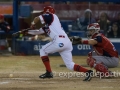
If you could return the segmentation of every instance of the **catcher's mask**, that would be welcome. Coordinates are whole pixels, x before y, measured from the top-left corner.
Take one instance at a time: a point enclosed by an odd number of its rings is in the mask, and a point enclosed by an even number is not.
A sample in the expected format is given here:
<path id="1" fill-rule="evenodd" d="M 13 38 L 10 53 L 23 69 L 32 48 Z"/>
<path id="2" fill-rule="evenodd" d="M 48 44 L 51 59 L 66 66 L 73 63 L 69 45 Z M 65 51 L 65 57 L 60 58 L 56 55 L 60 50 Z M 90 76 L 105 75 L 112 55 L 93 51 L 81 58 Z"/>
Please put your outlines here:
<path id="1" fill-rule="evenodd" d="M 87 36 L 88 38 L 92 37 L 95 33 L 99 33 L 100 29 L 100 27 L 98 23 L 91 23 L 93 24 L 89 24 L 87 27 Z"/>
<path id="2" fill-rule="evenodd" d="M 54 14 L 55 13 L 55 9 L 51 6 L 48 6 L 44 7 L 44 8 L 43 12 L 46 13 L 50 13 Z"/>

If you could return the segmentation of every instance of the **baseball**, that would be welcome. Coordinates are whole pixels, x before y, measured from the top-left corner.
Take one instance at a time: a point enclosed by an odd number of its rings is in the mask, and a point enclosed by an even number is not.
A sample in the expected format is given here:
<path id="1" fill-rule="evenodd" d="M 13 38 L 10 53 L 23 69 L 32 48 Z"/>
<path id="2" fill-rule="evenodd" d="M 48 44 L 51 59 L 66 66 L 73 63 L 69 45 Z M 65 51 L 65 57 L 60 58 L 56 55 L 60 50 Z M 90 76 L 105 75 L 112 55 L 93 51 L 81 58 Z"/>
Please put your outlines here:
<path id="1" fill-rule="evenodd" d="M 13 76 L 13 74 L 10 74 L 9 77 L 12 78 Z"/>

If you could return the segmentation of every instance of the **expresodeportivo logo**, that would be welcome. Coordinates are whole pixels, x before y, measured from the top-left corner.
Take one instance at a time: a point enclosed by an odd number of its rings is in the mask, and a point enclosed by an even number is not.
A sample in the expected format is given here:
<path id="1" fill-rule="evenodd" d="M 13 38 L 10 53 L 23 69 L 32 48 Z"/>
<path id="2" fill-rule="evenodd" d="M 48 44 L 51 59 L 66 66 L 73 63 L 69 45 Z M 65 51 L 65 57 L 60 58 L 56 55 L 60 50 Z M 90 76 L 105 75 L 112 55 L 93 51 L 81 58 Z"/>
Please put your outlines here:
<path id="1" fill-rule="evenodd" d="M 88 74 L 80 72 L 55 72 L 54 70 L 53 75 L 61 78 L 71 78 L 75 77 L 79 78 L 86 77 L 88 75 L 90 74 Z M 91 78 L 92 77 L 97 77 L 101 79 L 101 78 L 106 77 L 120 77 L 120 72 L 118 71 L 113 71 L 112 74 L 105 73 L 93 71 L 93 73 L 90 73 Z"/>

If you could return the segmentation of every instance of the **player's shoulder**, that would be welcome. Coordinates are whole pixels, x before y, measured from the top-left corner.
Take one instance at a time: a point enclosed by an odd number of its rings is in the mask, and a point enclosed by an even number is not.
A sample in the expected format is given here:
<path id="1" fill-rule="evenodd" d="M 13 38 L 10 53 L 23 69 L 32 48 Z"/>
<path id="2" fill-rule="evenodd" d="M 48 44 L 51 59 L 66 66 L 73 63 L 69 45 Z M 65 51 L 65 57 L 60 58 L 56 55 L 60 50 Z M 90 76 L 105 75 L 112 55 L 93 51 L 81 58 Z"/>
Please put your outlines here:
<path id="1" fill-rule="evenodd" d="M 95 36 L 102 36 L 102 33 L 99 33 Z"/>
<path id="2" fill-rule="evenodd" d="M 97 34 L 92 38 L 98 42 L 102 42 L 102 35 L 103 34 L 99 33 Z"/>
<path id="3" fill-rule="evenodd" d="M 102 38 L 102 34 L 101 33 L 99 33 L 97 34 L 92 38 Z"/>

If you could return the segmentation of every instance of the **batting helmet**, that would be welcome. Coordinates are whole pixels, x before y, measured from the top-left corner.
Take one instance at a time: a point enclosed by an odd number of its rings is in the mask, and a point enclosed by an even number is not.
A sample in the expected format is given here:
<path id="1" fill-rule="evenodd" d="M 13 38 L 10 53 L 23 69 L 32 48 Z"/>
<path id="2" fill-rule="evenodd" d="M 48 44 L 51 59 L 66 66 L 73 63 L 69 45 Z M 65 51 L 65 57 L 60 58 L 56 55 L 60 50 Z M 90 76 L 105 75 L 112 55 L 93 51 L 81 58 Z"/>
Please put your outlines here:
<path id="1" fill-rule="evenodd" d="M 4 19 L 4 15 L 0 14 L 0 19 Z"/>
<path id="2" fill-rule="evenodd" d="M 93 24 L 89 24 L 87 27 L 88 30 L 92 29 L 99 30 L 100 30 L 100 25 L 97 23 L 91 23 Z"/>
<path id="3" fill-rule="evenodd" d="M 48 12 L 54 14 L 55 12 L 54 8 L 51 6 L 48 6 L 44 7 L 44 12 L 43 10 L 44 13 Z"/>
<path id="4" fill-rule="evenodd" d="M 89 24 L 87 27 L 87 34 L 88 38 L 92 36 L 96 33 L 99 33 L 100 29 L 100 25 L 97 23 L 91 23 L 93 24 Z"/>

